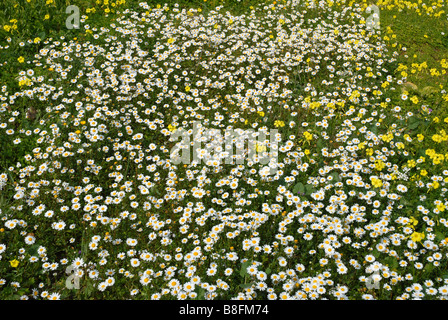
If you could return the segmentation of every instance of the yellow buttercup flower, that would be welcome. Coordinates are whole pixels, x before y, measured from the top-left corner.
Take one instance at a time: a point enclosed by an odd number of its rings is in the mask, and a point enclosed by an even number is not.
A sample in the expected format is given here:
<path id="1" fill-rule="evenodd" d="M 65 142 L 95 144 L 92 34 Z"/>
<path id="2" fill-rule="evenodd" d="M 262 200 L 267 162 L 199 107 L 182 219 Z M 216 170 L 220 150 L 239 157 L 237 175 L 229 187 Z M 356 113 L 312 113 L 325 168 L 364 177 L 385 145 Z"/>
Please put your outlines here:
<path id="1" fill-rule="evenodd" d="M 305 139 L 309 141 L 313 139 L 313 138 L 312 134 L 307 131 L 306 130 L 303 134 L 305 138 Z"/>
<path id="2" fill-rule="evenodd" d="M 19 263 L 19 261 L 15 259 L 11 261 L 9 261 L 11 266 L 11 267 L 16 268 L 18 267 Z"/>
<path id="3" fill-rule="evenodd" d="M 277 119 L 274 123 L 275 126 L 278 127 L 284 127 L 285 125 L 286 124 L 282 121 L 278 120 Z"/>
<path id="4" fill-rule="evenodd" d="M 391 133 L 386 134 L 388 135 L 383 135 L 382 134 L 381 139 L 386 142 L 390 142 L 393 138 L 393 134 Z"/>
<path id="5" fill-rule="evenodd" d="M 416 166 L 416 161 L 414 160 L 408 160 L 407 165 L 409 168 L 412 168 Z"/>
<path id="6" fill-rule="evenodd" d="M 378 159 L 378 160 L 375 161 L 375 169 L 379 171 L 383 170 L 385 167 L 386 166 L 384 162 L 383 161 Z"/>
<path id="7" fill-rule="evenodd" d="M 371 180 L 372 184 L 374 188 L 380 188 L 383 184 L 381 180 L 377 178 L 372 177 Z"/>
<path id="8" fill-rule="evenodd" d="M 257 152 L 258 153 L 266 151 L 266 146 L 260 143 L 256 142 L 255 148 Z"/>
<path id="9" fill-rule="evenodd" d="M 28 86 L 31 84 L 31 80 L 27 78 L 24 79 L 19 81 L 19 86 L 21 87 L 25 85 Z"/>

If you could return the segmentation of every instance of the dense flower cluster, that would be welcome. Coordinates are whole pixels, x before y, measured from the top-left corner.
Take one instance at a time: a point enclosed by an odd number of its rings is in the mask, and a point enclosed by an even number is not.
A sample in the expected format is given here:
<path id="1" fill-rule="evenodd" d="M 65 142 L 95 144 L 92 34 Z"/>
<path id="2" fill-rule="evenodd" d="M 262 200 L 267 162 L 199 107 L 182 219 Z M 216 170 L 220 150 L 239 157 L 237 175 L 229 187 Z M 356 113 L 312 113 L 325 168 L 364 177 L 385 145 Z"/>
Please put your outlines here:
<path id="1" fill-rule="evenodd" d="M 448 287 L 442 275 L 447 259 L 446 218 L 448 170 L 422 172 L 425 161 L 436 167 L 448 157 L 446 146 L 447 134 L 443 129 L 431 137 L 435 144 L 422 155 L 409 151 L 409 145 L 421 138 L 407 126 L 417 118 L 412 112 L 403 113 L 395 99 L 404 80 L 395 78 L 391 69 L 399 52 L 389 52 L 378 31 L 366 29 L 364 9 L 356 5 L 336 10 L 325 1 L 302 4 L 288 0 L 281 4 L 254 8 L 249 16 L 233 16 L 218 7 L 206 16 L 195 10 L 161 7 L 152 9 L 143 2 L 140 11 L 127 11 L 109 28 L 91 28 L 92 40 L 82 43 L 64 39 L 49 39 L 32 62 L 35 68 L 22 71 L 18 79 L 21 90 L 12 94 L 7 87 L 2 87 L 0 132 L 17 144 L 33 140 L 33 147 L 22 163 L 0 175 L 0 189 L 12 188 L 14 197 L 8 212 L 1 212 L 0 255 L 0 287 L 26 288 L 21 297 L 50 298 L 67 297 L 74 292 L 66 290 L 67 267 L 72 266 L 83 293 L 94 292 L 97 297 L 128 296 L 134 298 L 165 299 L 252 299 L 447 298 Z M 267 165 L 276 168 L 274 175 L 265 170 L 266 164 L 249 158 L 244 163 L 208 161 L 174 164 L 170 155 L 175 144 L 170 137 L 180 128 L 190 133 L 194 122 L 221 132 L 230 129 L 252 130 L 266 133 L 266 140 L 256 147 L 260 153 L 273 149 L 269 129 L 278 129 L 276 160 Z M 6 275 L 11 268 L 25 268 L 35 282 L 18 282 Z M 214 149 L 213 137 L 208 137 L 199 153 Z M 20 117 L 26 118 L 27 127 L 15 128 Z M 21 112 L 21 105 L 35 107 Z M 301 4 L 304 10 L 290 10 Z"/>

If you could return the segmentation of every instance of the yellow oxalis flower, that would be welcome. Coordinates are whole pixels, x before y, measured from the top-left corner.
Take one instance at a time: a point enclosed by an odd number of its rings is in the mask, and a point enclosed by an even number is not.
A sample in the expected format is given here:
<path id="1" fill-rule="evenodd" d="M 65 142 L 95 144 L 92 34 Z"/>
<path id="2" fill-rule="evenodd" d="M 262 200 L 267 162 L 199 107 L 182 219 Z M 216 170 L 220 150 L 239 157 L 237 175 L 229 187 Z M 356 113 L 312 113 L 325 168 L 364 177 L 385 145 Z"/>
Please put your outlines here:
<path id="1" fill-rule="evenodd" d="M 412 228 L 412 224 L 414 226 L 418 224 L 418 220 L 413 217 L 412 218 L 411 216 L 410 221 L 411 219 L 410 224 Z"/>
<path id="2" fill-rule="evenodd" d="M 415 232 L 410 236 L 410 237 L 412 241 L 417 242 L 418 242 L 424 239 L 425 238 L 425 234 L 422 232 L 423 233 Z"/>

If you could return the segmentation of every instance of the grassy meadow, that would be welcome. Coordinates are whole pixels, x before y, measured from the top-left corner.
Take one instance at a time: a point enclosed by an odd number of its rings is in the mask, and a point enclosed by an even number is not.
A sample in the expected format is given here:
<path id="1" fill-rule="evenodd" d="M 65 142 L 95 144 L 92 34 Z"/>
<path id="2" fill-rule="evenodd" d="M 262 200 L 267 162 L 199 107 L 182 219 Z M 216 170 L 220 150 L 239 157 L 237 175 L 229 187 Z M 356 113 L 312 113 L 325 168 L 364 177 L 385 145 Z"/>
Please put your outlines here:
<path id="1" fill-rule="evenodd" d="M 116 0 L 3 0 L 0 11 L 0 300 L 54 299 L 221 300 L 414 300 L 445 300 L 448 296 L 448 72 L 448 7 L 445 0 L 413 1 L 200 0 L 158 1 Z M 182 150 L 176 140 L 180 131 L 187 140 L 185 151 L 199 145 L 194 161 L 179 161 Z M 68 5 L 79 8 L 79 28 L 67 29 Z M 239 154 L 222 143 L 230 141 L 244 150 Z M 193 127 L 199 123 L 208 135 L 200 135 Z M 258 142 L 244 144 L 252 136 Z"/>

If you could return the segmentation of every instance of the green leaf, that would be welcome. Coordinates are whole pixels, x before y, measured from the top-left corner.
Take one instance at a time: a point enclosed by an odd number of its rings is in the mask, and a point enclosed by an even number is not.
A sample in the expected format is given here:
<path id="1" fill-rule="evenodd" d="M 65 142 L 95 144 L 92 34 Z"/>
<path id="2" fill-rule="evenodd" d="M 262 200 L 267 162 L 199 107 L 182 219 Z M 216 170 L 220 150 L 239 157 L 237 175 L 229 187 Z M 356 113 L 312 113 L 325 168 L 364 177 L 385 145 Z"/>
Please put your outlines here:
<path id="1" fill-rule="evenodd" d="M 90 297 L 93 292 L 94 292 L 94 288 L 92 284 L 89 282 L 88 282 L 84 290 L 84 292 L 85 296 Z"/>
<path id="2" fill-rule="evenodd" d="M 375 248 L 371 254 L 376 258 L 378 258 L 380 254 L 380 252 L 376 249 Z"/>
<path id="3" fill-rule="evenodd" d="M 317 190 L 311 185 L 306 185 L 305 188 L 305 194 L 310 195 Z"/>
<path id="4" fill-rule="evenodd" d="M 244 284 L 240 284 L 239 286 L 244 289 L 251 287 L 254 283 L 255 282 L 249 282 L 251 283 Z"/>
<path id="5" fill-rule="evenodd" d="M 300 182 L 299 182 L 294 186 L 293 191 L 294 195 L 295 194 L 299 192 L 302 194 L 306 193 L 305 192 L 305 188 L 304 185 Z"/>
<path id="6" fill-rule="evenodd" d="M 385 262 L 391 270 L 394 270 L 398 268 L 398 261 L 395 257 L 391 256 L 390 256 L 385 259 Z"/>
<path id="7" fill-rule="evenodd" d="M 419 122 L 414 122 L 408 126 L 410 130 L 411 128 L 412 130 L 417 128 L 421 123 Z"/>
<path id="8" fill-rule="evenodd" d="M 195 299 L 199 300 L 203 300 L 205 295 L 205 289 L 201 288 L 203 287 L 197 286 L 196 286 L 194 291 L 197 293 L 197 298 Z"/>
<path id="9" fill-rule="evenodd" d="M 443 241 L 441 240 L 445 239 L 445 235 L 442 233 L 438 231 L 435 232 L 436 238 L 437 241 Z"/>
<path id="10" fill-rule="evenodd" d="M 27 249 L 27 253 L 32 256 L 36 255 L 37 253 L 37 251 L 40 245 L 39 244 L 35 244 L 33 245 Z"/>
<path id="11" fill-rule="evenodd" d="M 339 172 L 334 171 L 329 175 L 332 176 L 333 179 L 332 179 L 331 183 L 336 183 L 341 181 L 341 179 L 338 173 Z"/>
<path id="12" fill-rule="evenodd" d="M 427 263 L 423 269 L 423 273 L 424 271 L 427 275 L 428 274 L 432 271 L 434 267 L 432 263 Z"/>
<path id="13" fill-rule="evenodd" d="M 38 37 L 41 38 L 41 42 L 42 41 L 46 39 L 46 35 L 45 31 L 40 32 L 38 33 Z"/>
<path id="14" fill-rule="evenodd" d="M 411 129 L 415 129 L 422 123 L 421 120 L 413 116 L 408 119 L 408 128 Z"/>
<path id="15" fill-rule="evenodd" d="M 247 274 L 247 269 L 252 263 L 252 261 L 250 260 L 248 261 L 247 261 L 243 263 L 242 262 L 240 273 L 241 277 L 243 277 L 244 278 Z"/>

